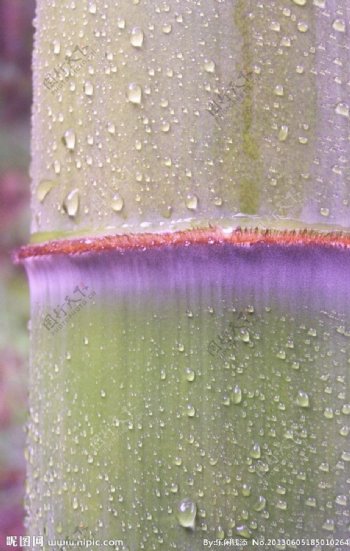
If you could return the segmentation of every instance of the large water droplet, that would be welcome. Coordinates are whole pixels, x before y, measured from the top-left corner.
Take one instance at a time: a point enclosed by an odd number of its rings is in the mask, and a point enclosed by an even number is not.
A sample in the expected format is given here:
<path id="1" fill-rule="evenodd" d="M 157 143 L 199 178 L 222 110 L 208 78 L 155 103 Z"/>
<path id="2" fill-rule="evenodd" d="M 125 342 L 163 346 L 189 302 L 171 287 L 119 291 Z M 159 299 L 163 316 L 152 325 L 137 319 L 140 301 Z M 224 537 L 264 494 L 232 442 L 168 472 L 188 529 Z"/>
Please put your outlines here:
<path id="1" fill-rule="evenodd" d="M 304 408 L 308 408 L 310 406 L 310 402 L 309 397 L 307 393 L 301 390 L 298 393 L 296 400 L 296 404 L 300 407 Z"/>
<path id="2" fill-rule="evenodd" d="M 194 417 L 196 412 L 195 408 L 190 404 L 188 404 L 187 407 L 187 416 L 190 417 Z"/>
<path id="3" fill-rule="evenodd" d="M 299 32 L 303 33 L 307 32 L 309 27 L 308 27 L 307 23 L 301 21 L 297 23 L 297 28 Z"/>
<path id="4" fill-rule="evenodd" d="M 116 193 L 113 197 L 111 205 L 112 209 L 116 212 L 121 212 L 124 206 L 124 200 L 120 194 L 118 193 Z"/>
<path id="5" fill-rule="evenodd" d="M 162 29 L 163 33 L 168 34 L 170 34 L 172 30 L 172 25 L 169 23 L 165 23 L 164 25 L 163 23 Z"/>
<path id="6" fill-rule="evenodd" d="M 36 191 L 37 199 L 42 203 L 46 197 L 50 192 L 57 184 L 57 182 L 50 180 L 41 180 L 39 184 Z"/>
<path id="7" fill-rule="evenodd" d="M 325 217 L 328 217 L 330 213 L 330 212 L 329 208 L 325 207 L 321 207 L 320 210 L 320 214 Z"/>
<path id="8" fill-rule="evenodd" d="M 134 27 L 131 32 L 130 38 L 130 42 L 133 47 L 137 48 L 141 48 L 143 44 L 144 36 L 143 30 L 139 27 Z"/>
<path id="9" fill-rule="evenodd" d="M 287 125 L 282 125 L 279 132 L 278 136 L 279 140 L 283 142 L 284 141 L 286 140 L 288 136 L 288 132 L 289 130 Z"/>
<path id="10" fill-rule="evenodd" d="M 284 89 L 283 85 L 282 85 L 279 84 L 275 86 L 274 91 L 275 95 L 279 96 L 283 96 L 284 94 Z"/>
<path id="11" fill-rule="evenodd" d="M 335 524 L 333 519 L 326 519 L 326 520 L 322 526 L 323 529 L 329 531 L 334 531 L 335 527 Z"/>
<path id="12" fill-rule="evenodd" d="M 240 525 L 236 527 L 236 533 L 240 536 L 244 537 L 245 538 L 250 538 L 251 534 L 250 530 L 249 529 L 246 525 Z"/>
<path id="13" fill-rule="evenodd" d="M 195 520 L 197 512 L 197 507 L 194 501 L 188 498 L 184 498 L 178 505 L 178 520 L 181 526 L 185 528 L 189 528 L 194 529 L 195 524 Z"/>
<path id="14" fill-rule="evenodd" d="M 61 170 L 61 166 L 60 161 L 56 160 L 55 160 L 53 164 L 53 169 L 54 167 L 55 174 L 60 174 Z"/>
<path id="15" fill-rule="evenodd" d="M 258 443 L 254 443 L 252 447 L 250 452 L 250 456 L 255 459 L 260 459 L 261 455 L 261 449 L 259 444 Z"/>
<path id="16" fill-rule="evenodd" d="M 115 125 L 114 123 L 110 122 L 108 122 L 107 127 L 108 132 L 112 135 L 114 135 L 116 130 Z"/>
<path id="17" fill-rule="evenodd" d="M 75 217 L 79 209 L 80 196 L 79 195 L 79 189 L 74 189 L 67 195 L 64 201 L 63 206 L 64 209 L 70 217 Z"/>
<path id="18" fill-rule="evenodd" d="M 196 210 L 198 206 L 198 198 L 196 195 L 192 194 L 191 194 L 187 196 L 186 201 L 186 207 L 190 210 Z"/>
<path id="19" fill-rule="evenodd" d="M 333 29 L 339 32 L 345 33 L 346 29 L 345 21 L 340 19 L 335 19 L 332 25 Z"/>
<path id="20" fill-rule="evenodd" d="M 68 150 L 72 151 L 75 149 L 76 141 L 76 137 L 75 133 L 73 129 L 70 129 L 66 130 L 62 138 L 62 141 L 65 146 Z"/>
<path id="21" fill-rule="evenodd" d="M 141 103 L 142 95 L 142 91 L 141 86 L 135 83 L 130 83 L 128 87 L 127 94 L 127 98 L 129 102 L 135 104 L 139 104 Z"/>
<path id="22" fill-rule="evenodd" d="M 94 14 L 96 14 L 97 10 L 97 6 L 95 2 L 90 2 L 89 7 L 88 9 L 89 13 Z"/>
<path id="23" fill-rule="evenodd" d="M 347 104 L 343 103 L 338 103 L 335 109 L 336 113 L 339 115 L 344 117 L 349 118 L 349 107 Z"/>
<path id="24" fill-rule="evenodd" d="M 94 91 L 94 87 L 92 83 L 90 81 L 86 81 L 84 85 L 84 89 L 85 95 L 89 96 L 93 96 Z"/>
<path id="25" fill-rule="evenodd" d="M 161 130 L 165 133 L 169 132 L 170 128 L 170 123 L 167 121 L 163 121 L 161 126 Z"/>
<path id="26" fill-rule="evenodd" d="M 117 24 L 118 28 L 122 30 L 125 29 L 126 23 L 124 18 L 121 17 L 117 19 Z"/>
<path id="27" fill-rule="evenodd" d="M 187 368 L 186 371 L 186 377 L 187 381 L 192 382 L 194 381 L 195 377 L 195 371 L 193 369 L 189 368 Z"/>
<path id="28" fill-rule="evenodd" d="M 266 506 L 266 499 L 265 497 L 260 495 L 261 496 L 258 496 L 257 500 L 254 505 L 253 507 L 255 511 L 259 512 L 263 510 Z"/>
<path id="29" fill-rule="evenodd" d="M 236 385 L 233 390 L 232 395 L 232 402 L 237 405 L 241 403 L 242 399 L 242 393 L 241 388 L 237 385 Z"/>
<path id="30" fill-rule="evenodd" d="M 204 64 L 204 68 L 206 72 L 210 73 L 214 73 L 215 71 L 215 62 L 211 60 L 206 60 Z"/>
<path id="31" fill-rule="evenodd" d="M 58 39 L 54 39 L 56 40 L 53 40 L 52 45 L 53 52 L 55 55 L 59 55 L 61 50 L 61 44 L 59 40 Z"/>

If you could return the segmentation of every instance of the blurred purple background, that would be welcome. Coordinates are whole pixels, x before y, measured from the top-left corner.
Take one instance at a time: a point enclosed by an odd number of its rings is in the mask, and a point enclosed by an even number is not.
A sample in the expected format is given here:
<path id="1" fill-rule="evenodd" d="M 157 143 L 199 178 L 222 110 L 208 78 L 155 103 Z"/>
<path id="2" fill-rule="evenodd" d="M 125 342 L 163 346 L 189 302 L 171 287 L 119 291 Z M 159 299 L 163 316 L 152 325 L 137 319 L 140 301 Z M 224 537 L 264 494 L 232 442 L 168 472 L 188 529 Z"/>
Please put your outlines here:
<path id="1" fill-rule="evenodd" d="M 12 265 L 11 252 L 29 239 L 29 155 L 30 111 L 32 98 L 31 83 L 31 63 L 33 28 L 34 0 L 0 0 L 0 551 L 11 548 L 6 545 L 6 536 L 24 534 L 24 508 L 23 503 L 25 470 L 24 459 L 25 432 L 23 428 L 26 420 L 27 394 L 28 340 L 27 330 L 29 306 L 28 290 L 25 275 L 21 269 Z"/>

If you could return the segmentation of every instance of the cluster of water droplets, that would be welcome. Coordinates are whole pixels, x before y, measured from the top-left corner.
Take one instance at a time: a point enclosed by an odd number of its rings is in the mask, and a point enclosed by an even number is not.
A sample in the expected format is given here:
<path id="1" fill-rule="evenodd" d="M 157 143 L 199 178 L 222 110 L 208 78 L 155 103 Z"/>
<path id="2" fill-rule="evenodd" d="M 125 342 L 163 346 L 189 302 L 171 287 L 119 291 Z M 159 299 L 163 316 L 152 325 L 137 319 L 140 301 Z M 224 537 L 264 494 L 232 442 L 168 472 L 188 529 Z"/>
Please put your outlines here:
<path id="1" fill-rule="evenodd" d="M 37 98 L 45 107 L 45 121 L 41 111 L 34 111 L 34 150 L 38 158 L 32 168 L 37 201 L 34 225 L 37 231 L 92 227 L 128 229 L 182 227 L 196 220 L 223 222 L 236 215 L 238 225 L 249 216 L 259 217 L 271 225 L 298 218 L 307 223 L 346 223 L 348 200 L 342 189 L 347 189 L 350 175 L 346 136 L 349 113 L 349 102 L 344 92 L 348 68 L 348 9 L 344 6 L 332 9 L 324 0 L 289 0 L 284 6 L 257 2 L 253 6 L 225 0 L 213 8 L 203 6 L 199 21 L 195 17 L 197 6 L 152 5 L 144 2 L 121 7 L 73 2 L 61 9 L 65 20 L 80 19 L 79 31 L 72 31 L 67 23 L 62 31 L 52 13 L 43 9 L 37 55 L 48 59 L 44 67 L 37 68 L 38 80 Z M 45 78 L 57 75 L 63 63 L 69 64 L 70 73 L 56 92 L 50 81 L 45 89 Z M 334 120 L 335 135 L 329 140 L 329 120 Z M 53 35 L 51 44 L 40 39 L 43 33 Z M 337 145 L 332 149 L 326 145 L 332 141 Z M 191 38 L 197 35 L 196 46 Z"/>
<path id="2" fill-rule="evenodd" d="M 175 549 L 187 549 L 204 539 L 275 537 L 292 538 L 294 533 L 328 537 L 345 533 L 348 526 L 347 468 L 350 458 L 348 446 L 350 405 L 348 401 L 344 365 L 349 363 L 349 329 L 333 310 L 311 316 L 305 306 L 296 315 L 282 314 L 272 306 L 264 308 L 241 304 L 224 312 L 214 304 L 200 313 L 194 302 L 190 308 L 177 305 L 176 332 L 173 318 L 168 319 L 166 303 L 152 315 L 140 306 L 133 312 L 124 305 L 110 304 L 111 333 L 107 323 L 102 332 L 92 313 L 86 326 L 74 332 L 74 320 L 67 330 L 67 354 L 57 359 L 53 370 L 51 358 L 35 350 L 34 364 L 41 367 L 36 372 L 35 399 L 29 423 L 29 447 L 27 452 L 30 474 L 29 498 L 37 507 L 33 530 L 46 518 L 45 505 L 49 490 L 57 503 L 65 503 L 65 531 L 68 517 L 77 522 L 83 514 L 87 528 L 97 534 L 112 534 L 125 541 L 123 549 L 133 550 L 129 534 L 137 535 L 139 549 L 156 549 L 170 541 Z M 62 454 L 54 463 L 48 460 L 47 469 L 39 479 L 38 448 L 45 439 L 44 456 L 55 453 L 58 443 Z M 62 403 L 69 404 L 63 425 Z M 44 418 L 50 418 L 50 427 L 44 427 Z M 43 377 L 50 385 L 38 385 Z M 84 344 L 79 349 L 75 346 L 77 339 Z M 52 525 L 49 530 L 54 534 L 59 531 Z M 89 502 L 100 504 L 90 509 Z"/>

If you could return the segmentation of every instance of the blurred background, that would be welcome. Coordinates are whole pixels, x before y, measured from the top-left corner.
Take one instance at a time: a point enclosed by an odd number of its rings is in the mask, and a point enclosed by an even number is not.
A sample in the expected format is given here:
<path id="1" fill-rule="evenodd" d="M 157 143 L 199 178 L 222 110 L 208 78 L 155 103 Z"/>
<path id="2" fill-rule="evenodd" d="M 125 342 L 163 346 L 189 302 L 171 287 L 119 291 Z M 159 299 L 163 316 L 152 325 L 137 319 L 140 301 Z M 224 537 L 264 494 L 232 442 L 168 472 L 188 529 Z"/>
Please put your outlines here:
<path id="1" fill-rule="evenodd" d="M 33 35 L 34 0 L 0 0 L 0 550 L 10 549 L 6 544 L 6 535 L 19 536 L 24 533 L 24 508 L 23 503 L 25 470 L 24 451 L 27 393 L 28 345 L 27 329 L 29 314 L 29 302 L 28 289 L 24 271 L 12 263 L 11 252 L 29 239 L 30 210 L 29 205 L 30 117 L 32 96 L 31 83 L 31 58 Z"/>

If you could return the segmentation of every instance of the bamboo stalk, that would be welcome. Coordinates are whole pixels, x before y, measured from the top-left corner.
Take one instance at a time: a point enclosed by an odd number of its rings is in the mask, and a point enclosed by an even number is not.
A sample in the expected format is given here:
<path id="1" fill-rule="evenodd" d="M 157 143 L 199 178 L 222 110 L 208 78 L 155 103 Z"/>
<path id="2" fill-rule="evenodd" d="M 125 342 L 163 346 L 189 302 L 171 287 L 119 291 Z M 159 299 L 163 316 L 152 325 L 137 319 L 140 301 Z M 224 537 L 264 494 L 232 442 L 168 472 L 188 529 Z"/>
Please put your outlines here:
<path id="1" fill-rule="evenodd" d="M 35 99 L 33 115 L 33 244 L 19 254 L 28 271 L 32 306 L 30 416 L 28 427 L 28 532 L 44 535 L 44 550 L 54 538 L 116 540 L 112 547 L 131 551 L 172 549 L 199 551 L 217 539 L 238 538 L 237 549 L 273 538 L 272 549 L 296 548 L 288 539 L 347 538 L 349 513 L 347 491 L 349 391 L 347 377 L 349 323 L 348 236 L 335 231 L 348 225 L 346 195 L 349 182 L 346 166 L 348 112 L 345 87 L 348 52 L 342 25 L 350 8 L 300 0 L 279 3 L 219 2 L 153 4 L 149 1 L 59 3 L 38 1 L 35 55 Z M 337 62 L 332 86 L 324 67 L 336 50 Z M 238 225 L 260 228 L 258 232 L 234 232 Z M 265 227 L 289 230 L 283 233 L 260 231 Z"/>

